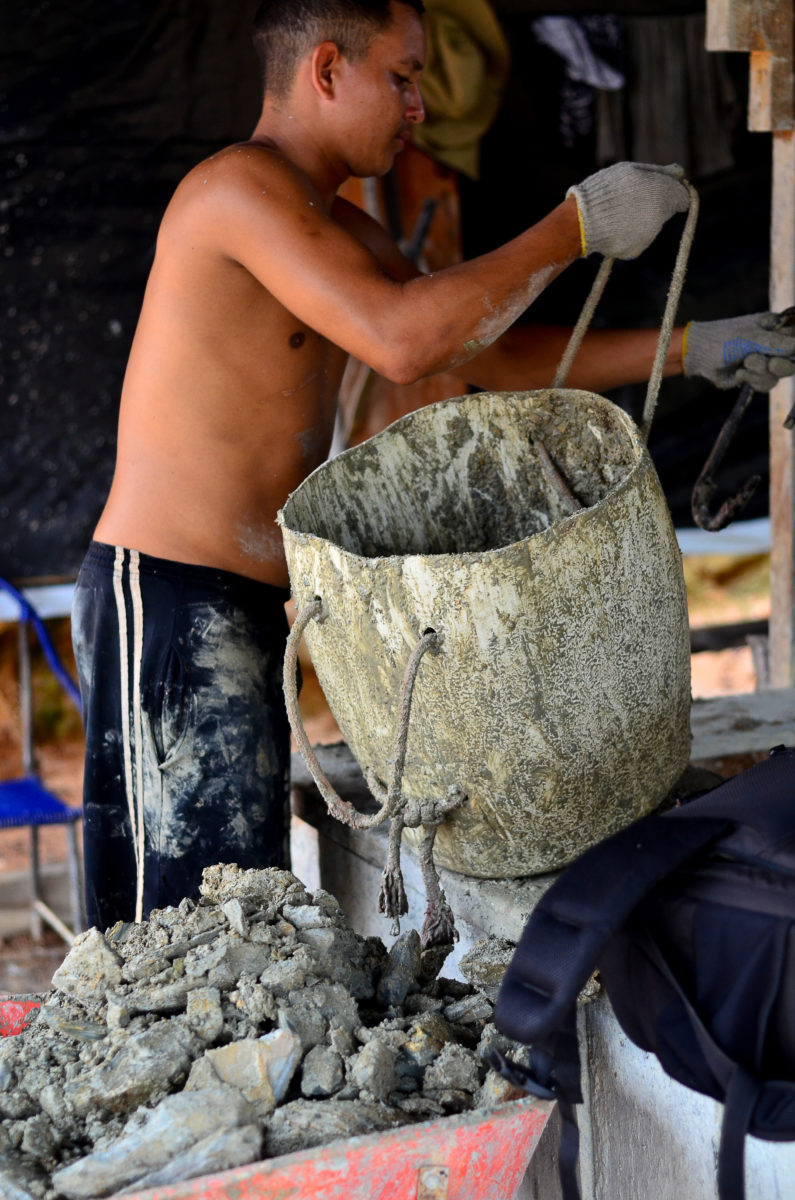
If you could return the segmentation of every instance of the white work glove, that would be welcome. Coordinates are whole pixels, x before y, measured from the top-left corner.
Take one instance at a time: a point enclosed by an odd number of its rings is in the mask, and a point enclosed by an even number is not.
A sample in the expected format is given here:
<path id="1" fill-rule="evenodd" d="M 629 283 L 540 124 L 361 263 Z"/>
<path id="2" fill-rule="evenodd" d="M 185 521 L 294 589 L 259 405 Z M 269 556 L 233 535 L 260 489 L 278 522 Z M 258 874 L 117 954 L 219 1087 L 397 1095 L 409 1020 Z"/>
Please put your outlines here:
<path id="1" fill-rule="evenodd" d="M 603 169 L 568 190 L 567 196 L 574 195 L 578 206 L 583 255 L 598 253 L 606 257 L 630 259 L 639 255 L 651 244 L 669 218 L 688 209 L 690 198 L 688 190 L 683 183 L 684 169 L 676 164 L 666 166 L 623 162 Z"/>
<path id="2" fill-rule="evenodd" d="M 795 374 L 795 312 L 788 310 L 781 314 L 766 312 L 710 322 L 691 322 L 686 326 L 683 344 L 683 366 L 685 375 L 702 375 L 722 390 L 749 383 L 756 392 L 767 392 L 783 377 Z"/>

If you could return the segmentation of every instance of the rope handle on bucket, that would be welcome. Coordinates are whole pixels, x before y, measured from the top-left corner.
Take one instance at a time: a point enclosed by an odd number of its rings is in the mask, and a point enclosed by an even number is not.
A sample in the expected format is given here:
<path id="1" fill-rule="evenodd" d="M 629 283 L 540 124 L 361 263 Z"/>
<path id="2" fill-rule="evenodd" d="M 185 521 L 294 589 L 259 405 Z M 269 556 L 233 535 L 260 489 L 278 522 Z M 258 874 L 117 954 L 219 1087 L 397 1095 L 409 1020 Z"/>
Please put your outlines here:
<path id="1" fill-rule="evenodd" d="M 423 947 L 447 944 L 457 939 L 452 913 L 447 904 L 431 855 L 437 828 L 446 815 L 466 799 L 465 793 L 455 784 L 441 801 L 407 802 L 402 795 L 402 783 L 414 686 L 421 661 L 425 653 L 439 645 L 439 635 L 432 629 L 426 630 L 409 658 L 401 686 L 401 703 L 390 784 L 386 788 L 370 768 L 366 773 L 367 784 L 379 807 L 375 813 L 363 813 L 339 796 L 325 774 L 309 741 L 298 706 L 298 648 L 303 634 L 311 619 L 321 623 L 326 619 L 322 599 L 316 596 L 300 610 L 287 638 L 284 663 L 284 691 L 288 719 L 300 751 L 331 816 L 352 828 L 372 829 L 391 818 L 387 855 L 378 901 L 378 911 L 393 919 L 392 934 L 399 933 L 399 917 L 409 912 L 400 863 L 401 834 L 404 827 L 424 826 L 419 855 L 428 906 L 421 935 Z"/>
<path id="2" fill-rule="evenodd" d="M 683 181 L 688 190 L 690 198 L 687 217 L 681 238 L 667 298 L 643 409 L 641 432 L 644 441 L 648 441 L 677 310 L 680 299 L 695 231 L 699 207 L 699 198 L 696 189 L 687 181 Z M 552 387 L 563 388 L 568 375 L 604 290 L 616 259 L 607 257 L 603 259 L 554 377 Z"/>

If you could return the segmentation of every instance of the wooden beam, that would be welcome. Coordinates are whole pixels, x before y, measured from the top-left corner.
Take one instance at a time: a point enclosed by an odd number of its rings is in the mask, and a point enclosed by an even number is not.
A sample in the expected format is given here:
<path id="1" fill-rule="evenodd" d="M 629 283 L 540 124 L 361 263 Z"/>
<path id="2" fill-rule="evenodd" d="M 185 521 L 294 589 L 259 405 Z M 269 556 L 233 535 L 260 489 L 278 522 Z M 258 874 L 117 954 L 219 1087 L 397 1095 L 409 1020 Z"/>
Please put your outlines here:
<path id="1" fill-rule="evenodd" d="M 795 434 L 782 424 L 795 404 L 795 382 L 792 378 L 780 381 L 770 394 L 770 508 L 771 530 L 771 611 L 769 632 L 770 686 L 789 687 L 795 680 Z M 773 180 L 771 238 L 770 303 L 772 311 L 780 311 L 795 304 L 795 132 L 773 134 Z"/>
<path id="2" fill-rule="evenodd" d="M 772 132 L 773 154 L 770 261 L 770 310 L 779 312 L 795 304 L 795 73 L 795 5 L 792 0 L 707 0 L 707 49 L 750 53 L 748 129 Z M 770 394 L 771 615 L 769 629 L 770 687 L 789 687 L 795 683 L 795 451 L 794 434 L 782 425 L 795 404 L 795 382 L 783 379 Z"/>

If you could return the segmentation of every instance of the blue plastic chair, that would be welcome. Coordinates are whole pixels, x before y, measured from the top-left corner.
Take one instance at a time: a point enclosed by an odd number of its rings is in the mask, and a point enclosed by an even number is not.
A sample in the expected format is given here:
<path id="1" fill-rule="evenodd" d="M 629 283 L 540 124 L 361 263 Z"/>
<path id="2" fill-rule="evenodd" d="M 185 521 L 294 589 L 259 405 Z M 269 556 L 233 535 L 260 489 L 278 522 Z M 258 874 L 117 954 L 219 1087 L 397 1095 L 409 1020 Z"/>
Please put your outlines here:
<path id="1" fill-rule="evenodd" d="M 33 697 L 30 642 L 31 631 L 35 632 L 53 674 L 80 711 L 80 698 L 78 689 L 60 661 L 42 620 L 27 597 L 10 583 L 0 577 L 0 590 L 10 597 L 18 609 L 19 637 L 19 688 L 23 776 L 0 782 L 0 828 L 31 827 L 30 883 L 31 887 L 31 933 L 34 938 L 41 937 L 41 921 L 45 921 L 70 944 L 84 927 L 82 867 L 77 840 L 77 824 L 82 817 L 82 809 L 71 807 L 46 787 L 37 773 L 33 737 Z M 43 900 L 39 850 L 39 827 L 53 824 L 63 824 L 66 828 L 72 919 L 72 930 L 67 927 Z"/>

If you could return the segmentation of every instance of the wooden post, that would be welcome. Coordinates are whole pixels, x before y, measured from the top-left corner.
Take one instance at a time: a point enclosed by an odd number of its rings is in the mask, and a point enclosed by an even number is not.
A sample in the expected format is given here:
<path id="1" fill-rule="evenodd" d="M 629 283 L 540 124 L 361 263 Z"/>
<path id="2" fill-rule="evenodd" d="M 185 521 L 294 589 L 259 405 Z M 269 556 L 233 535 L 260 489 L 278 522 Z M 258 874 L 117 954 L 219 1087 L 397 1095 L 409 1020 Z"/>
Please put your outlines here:
<path id="1" fill-rule="evenodd" d="M 770 262 L 770 309 L 778 312 L 795 304 L 795 23 L 793 0 L 707 0 L 707 50 L 750 52 L 750 76 L 748 129 L 772 133 L 773 163 Z M 783 428 L 783 422 L 795 403 L 795 380 L 782 380 L 770 394 L 771 613 L 769 635 L 770 687 L 787 687 L 795 684 L 795 446 L 795 433 Z"/>

